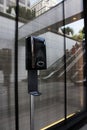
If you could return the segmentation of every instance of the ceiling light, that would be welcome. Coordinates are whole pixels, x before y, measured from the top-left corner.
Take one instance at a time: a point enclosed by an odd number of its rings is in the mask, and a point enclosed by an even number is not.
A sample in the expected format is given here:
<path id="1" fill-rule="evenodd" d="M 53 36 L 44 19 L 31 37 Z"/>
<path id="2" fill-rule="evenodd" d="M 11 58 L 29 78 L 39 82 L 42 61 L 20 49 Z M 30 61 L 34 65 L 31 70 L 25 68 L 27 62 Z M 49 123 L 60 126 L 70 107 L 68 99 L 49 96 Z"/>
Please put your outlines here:
<path id="1" fill-rule="evenodd" d="M 77 20 L 77 18 L 75 17 L 73 17 L 73 20 Z"/>

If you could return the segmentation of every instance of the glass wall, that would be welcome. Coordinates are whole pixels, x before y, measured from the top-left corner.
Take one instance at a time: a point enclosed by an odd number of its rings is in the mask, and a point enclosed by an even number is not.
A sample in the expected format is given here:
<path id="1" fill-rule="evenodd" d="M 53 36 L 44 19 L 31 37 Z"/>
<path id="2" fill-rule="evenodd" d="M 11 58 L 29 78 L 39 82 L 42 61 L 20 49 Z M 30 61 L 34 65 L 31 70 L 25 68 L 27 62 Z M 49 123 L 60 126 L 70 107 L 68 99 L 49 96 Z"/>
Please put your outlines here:
<path id="1" fill-rule="evenodd" d="M 78 8 L 83 11 L 83 1 L 75 2 L 75 0 L 67 0 L 64 11 L 65 13 L 65 35 L 68 36 L 68 37 L 65 42 L 66 46 L 66 73 L 67 91 L 67 115 L 74 113 L 76 113 L 83 110 L 84 108 L 84 100 L 83 102 L 84 96 L 84 80 L 85 82 L 83 70 L 84 66 L 83 58 L 84 52 L 84 42 L 82 41 L 86 40 L 84 38 L 84 20 L 82 16 L 82 13 L 79 13 L 68 18 L 66 17 L 68 17 L 71 12 L 72 15 L 73 9 L 74 11 L 76 10 L 72 8 L 74 7 L 73 6 L 79 5 L 79 7 Z M 71 9 L 67 8 L 68 6 L 70 7 L 72 2 L 74 3 Z M 73 45 L 72 42 L 67 43 L 69 42 L 67 41 L 71 38 L 73 42 Z M 67 13 L 69 12 L 69 14 Z"/>
<path id="2" fill-rule="evenodd" d="M 0 4 L 3 4 L 5 2 L 2 0 L 0 2 Z"/>
<path id="3" fill-rule="evenodd" d="M 18 90 L 19 94 L 19 129 L 22 130 L 22 129 L 25 130 L 30 129 L 30 95 L 28 93 L 28 87 L 27 76 L 27 72 L 25 70 L 25 42 L 24 44 L 21 40 L 19 43 L 18 50 L 18 62 L 19 60 L 18 67 L 18 74 L 19 72 L 18 79 L 18 88 L 19 92 Z"/>
<path id="4" fill-rule="evenodd" d="M 63 22 L 59 20 L 62 19 L 63 19 L 63 7 L 61 3 L 56 7 L 46 13 L 43 14 L 45 15 L 41 15 L 35 19 L 30 21 L 30 22 L 19 28 L 19 47 L 18 45 L 19 51 L 19 69 L 18 67 L 19 73 L 19 79 L 18 77 L 19 83 L 19 106 L 20 120 L 19 118 L 20 129 L 28 129 L 30 126 L 30 101 L 30 96 L 28 93 L 28 89 L 27 72 L 25 66 L 25 40 L 26 36 L 29 35 L 28 36 L 30 35 L 38 37 L 43 38 L 45 39 L 46 47 L 47 67 L 47 69 L 45 70 L 38 70 L 38 90 L 42 93 L 40 96 L 36 96 L 34 99 L 34 118 L 33 116 L 34 122 L 34 126 L 35 130 L 38 130 L 43 128 L 61 119 L 62 118 L 64 118 L 64 75 L 61 76 L 61 73 L 64 72 L 64 38 L 60 31 L 59 27 L 63 26 Z M 56 21 L 59 21 L 53 25 L 49 26 L 51 22 L 52 23 Z M 56 16 L 56 15 L 58 11 L 60 12 L 60 16 Z M 21 32 L 24 31 L 25 31 L 26 34 L 24 34 L 25 36 L 22 35 L 25 32 Z M 46 20 L 47 22 L 45 23 L 44 21 Z M 26 31 L 30 31 L 28 33 Z"/>
<path id="5" fill-rule="evenodd" d="M 57 25 L 56 29 L 50 27 L 48 31 L 47 30 L 42 34 L 38 33 L 40 34 L 37 36 L 45 38 L 46 42 L 46 46 L 47 62 L 47 69 L 45 70 L 38 71 L 38 87 L 39 91 L 43 94 L 40 96 L 35 98 L 35 129 L 37 130 L 49 125 L 61 119 L 62 118 L 64 118 L 64 75 L 61 76 L 61 74 L 64 70 L 64 40 L 62 35 L 58 32 L 57 31 L 57 27 L 60 26 L 59 24 L 55 25 L 56 27 Z M 60 12 L 62 16 L 60 17 L 63 17 L 62 13 L 62 7 L 60 11 Z M 48 14 L 48 19 L 50 19 L 49 12 Z M 61 21 L 61 25 L 61 27 L 63 23 Z M 55 11 L 57 14 L 56 8 Z M 63 5 L 59 5 L 60 7 Z M 45 19 L 44 20 L 45 22 Z"/>
<path id="6" fill-rule="evenodd" d="M 9 18 L 9 16 L 5 14 L 2 15 L 4 16 L 0 16 L 0 129 L 3 130 L 15 130 L 15 107 L 14 98 L 15 100 L 14 95 L 14 49 L 15 33 L 15 19 L 14 21 L 12 17 Z"/>
<path id="7" fill-rule="evenodd" d="M 85 82 L 84 73 L 84 57 L 85 52 L 84 47 L 85 42 L 84 41 L 84 29 L 83 6 L 83 1 L 81 0 L 78 1 L 74 0 L 60 0 L 56 5 L 37 17 L 35 16 L 36 12 L 32 12 L 32 9 L 19 8 L 18 37 L 18 96 L 18 102 L 19 130 L 26 130 L 30 129 L 31 125 L 31 120 L 33 124 L 34 130 L 43 130 L 69 117 L 74 114 L 75 114 L 84 110 L 84 80 Z M 9 15 L 5 14 L 2 16 L 0 16 L 0 75 L 0 130 L 15 130 L 15 91 L 14 70 L 15 66 L 14 57 L 17 52 L 14 52 L 15 34 L 15 11 L 12 16 L 10 10 Z M 41 96 L 31 96 L 28 92 L 28 87 L 33 87 L 28 85 L 28 73 L 26 69 L 26 37 L 33 36 L 37 38 L 41 38 L 45 39 L 46 49 L 46 56 L 47 68 L 44 70 L 37 70 L 38 91 L 41 92 Z M 16 5 L 14 3 L 14 12 Z M 21 2 L 21 0 L 18 1 Z M 77 7 L 78 4 L 78 9 Z"/>
<path id="8" fill-rule="evenodd" d="M 25 0 L 19 0 L 19 2 L 22 2 L 20 3 L 25 4 Z"/>
<path id="9" fill-rule="evenodd" d="M 38 89 L 42 94 L 39 96 L 35 96 L 34 99 L 34 115 L 33 120 L 35 130 L 44 129 L 45 129 L 56 123 L 57 123 L 62 119 L 67 118 L 74 114 L 78 113 L 84 109 L 84 79 L 83 69 L 84 65 L 83 58 L 84 50 L 83 46 L 84 32 L 84 22 L 82 12 L 83 14 L 83 1 L 67 0 L 65 2 L 61 1 L 53 8 L 49 10 L 43 14 L 30 20 L 30 21 L 19 28 L 19 47 L 18 45 L 19 51 L 18 49 L 19 57 L 19 62 L 18 67 L 19 75 L 18 79 L 19 83 L 19 110 L 20 120 L 19 118 L 20 129 L 28 129 L 30 126 L 30 96 L 28 93 L 28 81 L 27 79 L 28 77 L 25 65 L 25 40 L 27 36 L 34 36 L 38 37 L 43 38 L 45 39 L 46 47 L 47 65 L 47 69 L 45 70 L 39 70 L 37 71 L 38 77 Z M 77 6 L 78 4 L 78 8 L 77 10 Z"/>

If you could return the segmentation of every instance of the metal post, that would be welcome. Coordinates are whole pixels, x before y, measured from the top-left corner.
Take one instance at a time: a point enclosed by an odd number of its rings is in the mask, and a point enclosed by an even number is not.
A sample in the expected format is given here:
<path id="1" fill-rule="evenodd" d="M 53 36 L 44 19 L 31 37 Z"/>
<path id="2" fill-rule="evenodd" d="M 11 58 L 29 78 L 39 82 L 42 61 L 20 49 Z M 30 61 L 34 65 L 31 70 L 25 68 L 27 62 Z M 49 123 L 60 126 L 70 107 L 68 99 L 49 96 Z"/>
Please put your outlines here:
<path id="1" fill-rule="evenodd" d="M 34 96 L 32 95 L 30 95 L 30 130 L 34 130 Z"/>
<path id="2" fill-rule="evenodd" d="M 66 70 L 66 43 L 65 30 L 65 23 L 66 25 L 65 16 L 65 2 L 64 4 L 65 0 L 63 0 L 63 19 L 64 33 L 64 72 L 65 70 L 64 77 L 64 117 L 66 122 L 67 116 L 67 84 L 66 73 L 67 75 Z"/>
<path id="3" fill-rule="evenodd" d="M 84 96 L 85 104 L 85 111 L 87 112 L 87 0 L 83 0 L 84 14 L 84 26 L 85 38 L 85 42 L 84 46 L 85 50 L 84 59 L 85 64 L 84 67 L 84 77 L 86 80 L 84 83 L 84 87 L 85 97 Z"/>
<path id="4" fill-rule="evenodd" d="M 18 22 L 19 18 L 18 20 L 19 16 L 19 0 L 16 0 L 16 11 L 15 24 L 15 45 L 14 54 L 15 52 L 14 59 L 14 79 L 15 85 L 14 83 L 15 87 L 14 90 L 15 88 L 15 130 L 19 130 L 19 109 L 17 108 L 19 108 L 18 104 L 19 106 L 18 97 Z"/>

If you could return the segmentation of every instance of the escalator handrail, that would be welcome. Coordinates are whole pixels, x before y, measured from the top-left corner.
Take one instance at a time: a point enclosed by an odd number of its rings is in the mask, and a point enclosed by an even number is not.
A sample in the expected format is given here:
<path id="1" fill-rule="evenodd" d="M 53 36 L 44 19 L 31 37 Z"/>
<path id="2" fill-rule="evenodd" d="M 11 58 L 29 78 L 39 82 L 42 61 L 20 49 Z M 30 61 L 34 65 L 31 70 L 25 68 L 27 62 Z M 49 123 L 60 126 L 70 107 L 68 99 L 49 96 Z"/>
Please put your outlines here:
<path id="1" fill-rule="evenodd" d="M 49 78 L 57 72 L 61 70 L 59 69 L 62 69 L 63 68 L 65 63 L 63 63 L 58 69 L 53 71 L 49 74 L 46 76 L 42 78 L 45 79 Z M 66 62 L 68 65 L 68 62 L 70 62 L 72 58 L 74 61 L 73 57 L 77 56 L 77 55 L 82 48 L 81 46 L 75 53 L 76 54 L 74 54 L 69 58 L 68 58 Z M 62 76 L 64 73 L 64 71 L 61 72 L 63 72 Z M 63 58 L 63 57 L 62 56 L 62 58 Z M 72 62 L 73 64 L 73 61 Z M 58 67 L 58 66 L 57 65 L 57 67 Z"/>

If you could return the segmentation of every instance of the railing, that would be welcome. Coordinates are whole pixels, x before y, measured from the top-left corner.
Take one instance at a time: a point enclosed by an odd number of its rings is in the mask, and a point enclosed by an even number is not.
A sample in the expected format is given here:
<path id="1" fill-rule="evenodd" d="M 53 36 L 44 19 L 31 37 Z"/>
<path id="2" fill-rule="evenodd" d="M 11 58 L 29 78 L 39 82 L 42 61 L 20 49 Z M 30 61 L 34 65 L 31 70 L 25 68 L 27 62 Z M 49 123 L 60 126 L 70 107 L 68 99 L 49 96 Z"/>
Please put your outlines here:
<path id="1" fill-rule="evenodd" d="M 62 76 L 63 76 L 64 72 L 65 72 L 64 68 L 64 64 L 65 64 L 63 59 L 65 58 L 63 56 L 59 59 L 46 70 L 48 71 L 43 71 L 41 75 L 42 77 L 42 79 L 48 79 L 55 76 L 56 74 L 58 78 Z M 80 47 L 74 54 L 67 57 L 66 64 L 66 71 L 68 72 L 76 63 L 81 57 L 82 56 L 84 52 L 82 52 L 82 47 Z"/>

